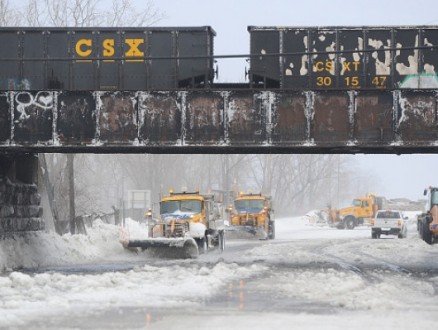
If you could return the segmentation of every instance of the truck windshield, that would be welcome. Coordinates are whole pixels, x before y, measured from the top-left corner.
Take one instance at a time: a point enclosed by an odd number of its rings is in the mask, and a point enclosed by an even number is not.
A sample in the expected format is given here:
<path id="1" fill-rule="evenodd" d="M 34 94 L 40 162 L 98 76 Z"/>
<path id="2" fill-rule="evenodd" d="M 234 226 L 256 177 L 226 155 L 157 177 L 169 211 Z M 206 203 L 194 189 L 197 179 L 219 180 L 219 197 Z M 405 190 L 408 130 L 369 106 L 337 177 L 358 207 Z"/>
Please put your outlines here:
<path id="1" fill-rule="evenodd" d="M 433 190 L 431 194 L 431 204 L 434 205 L 438 205 L 438 190 Z"/>
<path id="2" fill-rule="evenodd" d="M 261 211 L 263 209 L 264 205 L 264 200 L 237 200 L 233 203 L 235 204 L 235 209 L 236 209 L 238 213 L 257 213 Z"/>
<path id="3" fill-rule="evenodd" d="M 160 214 L 164 214 L 185 213 L 200 213 L 201 211 L 201 201 L 199 200 L 176 200 L 174 201 L 169 201 L 161 202 L 160 205 Z"/>
<path id="4" fill-rule="evenodd" d="M 354 199 L 352 203 L 353 206 L 357 206 L 360 207 L 361 205 L 361 200 L 357 199 Z"/>

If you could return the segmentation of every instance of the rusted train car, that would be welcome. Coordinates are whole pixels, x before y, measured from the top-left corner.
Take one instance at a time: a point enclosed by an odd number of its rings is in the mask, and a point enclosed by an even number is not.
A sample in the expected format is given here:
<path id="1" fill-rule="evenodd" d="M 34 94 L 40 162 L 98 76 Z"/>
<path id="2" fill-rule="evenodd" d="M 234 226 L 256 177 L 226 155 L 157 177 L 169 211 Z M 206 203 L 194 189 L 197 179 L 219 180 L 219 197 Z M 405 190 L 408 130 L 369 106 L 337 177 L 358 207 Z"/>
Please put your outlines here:
<path id="1" fill-rule="evenodd" d="M 210 26 L 200 27 L 132 28 L 0 28 L 0 90 L 65 90 L 74 91 L 107 90 L 128 91 L 132 90 L 171 89 L 200 87 L 211 84 L 213 80 L 213 45 L 215 32 Z"/>
<path id="2" fill-rule="evenodd" d="M 248 30 L 250 34 L 251 61 L 250 70 L 250 82 L 253 87 L 310 90 L 393 89 L 438 89 L 437 71 L 438 67 L 438 38 L 438 27 L 432 26 L 408 27 L 269 27 L 249 26 Z"/>

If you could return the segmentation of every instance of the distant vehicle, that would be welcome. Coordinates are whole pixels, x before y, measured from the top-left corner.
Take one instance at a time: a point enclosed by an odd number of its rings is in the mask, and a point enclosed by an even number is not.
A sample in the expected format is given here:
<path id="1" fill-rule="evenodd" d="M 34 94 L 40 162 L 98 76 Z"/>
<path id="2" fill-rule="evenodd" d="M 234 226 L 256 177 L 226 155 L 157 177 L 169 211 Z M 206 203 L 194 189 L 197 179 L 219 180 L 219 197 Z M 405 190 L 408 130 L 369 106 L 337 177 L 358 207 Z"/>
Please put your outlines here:
<path id="1" fill-rule="evenodd" d="M 228 237 L 242 238 L 249 237 L 253 237 L 263 239 L 275 239 L 275 224 L 271 198 L 260 193 L 255 194 L 251 193 L 240 193 L 228 210 L 230 219 L 229 224 L 226 228 Z"/>
<path id="2" fill-rule="evenodd" d="M 430 187 L 424 190 L 424 194 L 427 198 L 426 211 L 417 217 L 417 229 L 421 238 L 428 244 L 432 244 L 438 242 L 438 187 Z"/>
<path id="3" fill-rule="evenodd" d="M 142 239 L 125 239 L 121 240 L 122 245 L 127 248 L 140 248 L 144 249 L 151 248 L 180 250 L 188 257 L 196 257 L 200 252 L 205 253 L 211 248 L 215 247 L 224 250 L 225 246 L 224 221 L 221 215 L 218 204 L 215 200 L 213 195 L 205 195 L 198 192 L 182 192 L 176 193 L 171 190 L 169 195 L 162 198 L 160 202 L 160 215 L 158 219 L 154 219 L 148 214 L 148 232 Z"/>
<path id="4" fill-rule="evenodd" d="M 402 212 L 397 210 L 378 210 L 375 217 L 371 222 L 371 239 L 378 239 L 382 234 L 387 235 L 396 235 L 400 238 L 407 238 L 407 228 L 406 221 L 408 218 L 403 216 Z"/>
<path id="5" fill-rule="evenodd" d="M 363 197 L 354 198 L 351 206 L 339 209 L 328 208 L 326 211 L 328 224 L 339 229 L 353 229 L 357 226 L 365 224 L 368 224 L 375 215 L 378 210 L 382 209 L 383 198 L 376 196 L 373 194 L 369 194 Z"/>

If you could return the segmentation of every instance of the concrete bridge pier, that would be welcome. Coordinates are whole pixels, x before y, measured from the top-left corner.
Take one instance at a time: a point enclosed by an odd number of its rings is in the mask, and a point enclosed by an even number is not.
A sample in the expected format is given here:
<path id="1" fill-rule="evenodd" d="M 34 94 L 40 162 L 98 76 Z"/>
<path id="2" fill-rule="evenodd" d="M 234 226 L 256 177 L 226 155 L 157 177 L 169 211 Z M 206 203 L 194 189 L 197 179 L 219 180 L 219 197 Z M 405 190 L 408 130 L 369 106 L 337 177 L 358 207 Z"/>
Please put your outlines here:
<path id="1" fill-rule="evenodd" d="M 19 233 L 42 230 L 46 227 L 42 216 L 41 197 L 38 191 L 38 158 L 37 154 L 6 154 L 0 154 L 0 237 L 4 237 Z"/>

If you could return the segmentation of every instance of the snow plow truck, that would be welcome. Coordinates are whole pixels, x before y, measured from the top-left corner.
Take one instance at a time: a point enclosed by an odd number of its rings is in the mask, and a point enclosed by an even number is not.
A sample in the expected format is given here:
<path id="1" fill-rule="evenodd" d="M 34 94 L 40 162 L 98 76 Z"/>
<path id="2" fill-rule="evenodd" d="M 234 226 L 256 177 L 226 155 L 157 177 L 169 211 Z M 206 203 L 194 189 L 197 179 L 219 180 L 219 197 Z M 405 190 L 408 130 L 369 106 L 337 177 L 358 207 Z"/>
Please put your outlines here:
<path id="1" fill-rule="evenodd" d="M 332 227 L 335 227 L 339 229 L 353 229 L 357 226 L 362 225 L 368 225 L 375 216 L 378 210 L 381 210 L 383 205 L 383 198 L 372 194 L 368 194 L 364 197 L 354 198 L 351 206 L 339 209 L 332 209 L 330 207 L 322 212 L 326 218 L 327 223 Z"/>
<path id="2" fill-rule="evenodd" d="M 418 215 L 417 220 L 417 229 L 421 238 L 428 244 L 438 243 L 438 187 L 430 187 L 424 190 L 424 195 L 427 196 L 426 211 Z"/>
<path id="3" fill-rule="evenodd" d="M 229 215 L 229 225 L 226 227 L 227 237 L 234 238 L 248 238 L 271 239 L 275 239 L 275 223 L 272 206 L 272 201 L 270 197 L 260 194 L 262 193 L 257 194 L 247 193 L 249 194 L 240 193 L 233 203 L 228 209 Z"/>
<path id="4" fill-rule="evenodd" d="M 197 192 L 182 192 L 176 193 L 171 190 L 168 196 L 162 197 L 160 201 L 160 213 L 158 218 L 149 217 L 147 221 L 147 233 L 145 232 L 144 238 L 129 239 L 129 234 L 122 236 L 121 241 L 122 245 L 126 248 L 139 248 L 143 249 L 153 248 L 156 250 L 164 250 L 173 251 L 177 253 L 182 252 L 185 257 L 196 257 L 201 253 L 205 253 L 211 248 L 218 248 L 223 251 L 225 247 L 224 222 L 219 208 L 219 204 L 216 203 L 213 195 L 204 195 Z"/>

